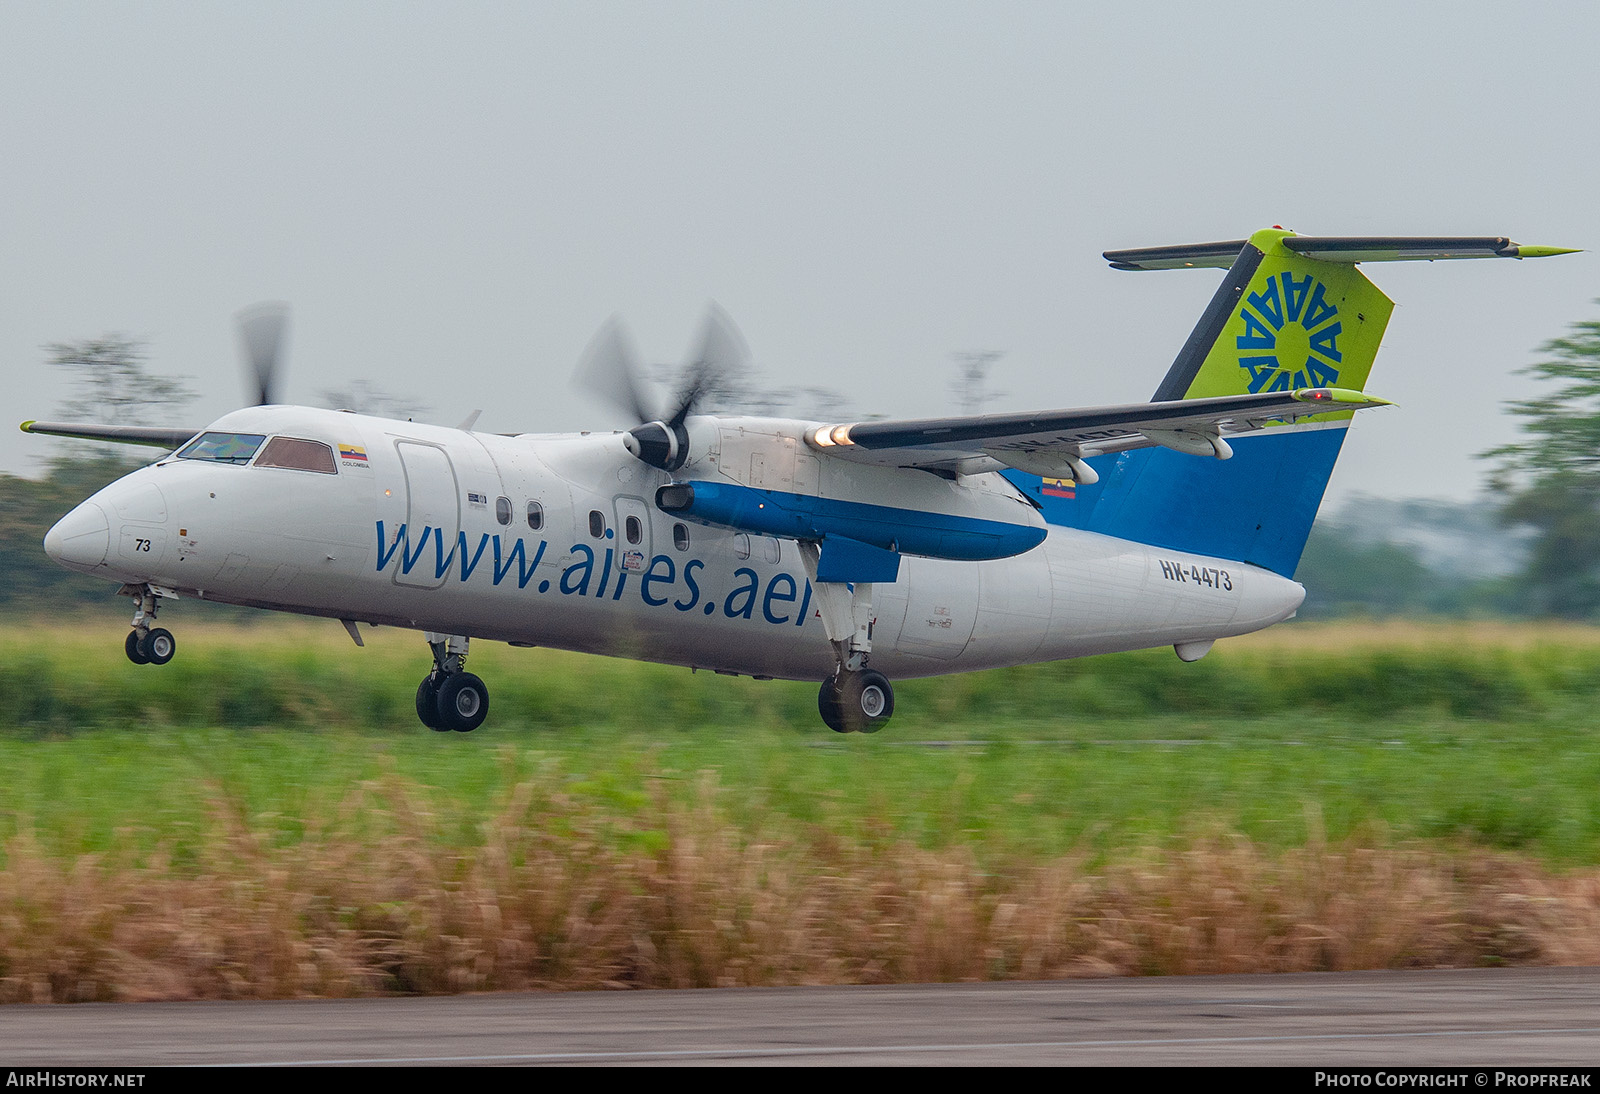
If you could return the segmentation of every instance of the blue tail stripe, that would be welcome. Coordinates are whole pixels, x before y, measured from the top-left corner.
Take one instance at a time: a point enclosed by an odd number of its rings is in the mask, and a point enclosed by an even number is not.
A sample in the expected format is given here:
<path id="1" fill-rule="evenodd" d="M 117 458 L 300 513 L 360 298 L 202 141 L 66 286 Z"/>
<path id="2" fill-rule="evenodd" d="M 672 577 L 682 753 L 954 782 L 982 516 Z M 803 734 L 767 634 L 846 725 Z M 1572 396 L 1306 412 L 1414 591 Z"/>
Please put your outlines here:
<path id="1" fill-rule="evenodd" d="M 1072 499 L 1043 493 L 1040 477 L 1009 470 L 1005 476 L 1039 503 L 1047 523 L 1087 530 L 1154 546 L 1246 562 L 1292 578 L 1347 431 L 1343 426 L 1301 431 L 1270 431 L 1229 440 L 1235 456 L 1225 462 L 1153 447 L 1088 460 L 1101 477 L 1097 484 L 1076 486 Z"/>

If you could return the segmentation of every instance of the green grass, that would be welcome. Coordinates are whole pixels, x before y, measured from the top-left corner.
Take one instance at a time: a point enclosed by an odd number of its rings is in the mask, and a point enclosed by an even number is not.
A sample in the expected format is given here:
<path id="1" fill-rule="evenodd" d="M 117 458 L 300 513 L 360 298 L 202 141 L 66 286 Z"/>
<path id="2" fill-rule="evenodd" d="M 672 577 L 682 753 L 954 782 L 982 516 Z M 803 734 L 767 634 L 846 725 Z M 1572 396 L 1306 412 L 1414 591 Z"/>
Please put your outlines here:
<path id="1" fill-rule="evenodd" d="M 877 736 L 836 736 L 816 719 L 814 685 L 748 681 L 599 658 L 482 645 L 471 665 L 491 683 L 491 721 L 473 735 L 430 733 L 415 721 L 411 696 L 428 659 L 415 635 L 380 630 L 358 651 L 334 624 L 181 627 L 179 660 L 161 669 L 128 665 L 107 629 L 54 624 L 12 629 L 0 653 L 0 931 L 0 1000 L 231 997 L 631 984 L 660 986 L 1366 967 L 1492 962 L 1596 961 L 1595 868 L 1600 865 L 1599 633 L 1529 628 L 1295 627 L 1223 646 L 1196 666 L 1160 651 L 901 684 L 894 723 Z"/>
<path id="2" fill-rule="evenodd" d="M 31 649 L 11 639 L 0 703 L 13 714 L 0 733 L 0 837 L 28 824 L 59 854 L 105 850 L 121 839 L 147 849 L 198 833 L 219 797 L 289 840 L 361 782 L 396 775 L 422 788 L 454 837 L 468 845 L 515 785 L 533 772 L 553 773 L 595 810 L 647 831 L 660 794 L 685 801 L 706 772 L 715 772 L 721 805 L 747 829 L 814 827 L 853 836 L 877 829 L 930 850 L 968 845 L 985 861 L 1177 844 L 1205 831 L 1233 831 L 1269 847 L 1297 847 L 1313 836 L 1441 840 L 1528 853 L 1555 865 L 1600 864 L 1600 743 L 1591 715 L 1600 696 L 1600 646 L 1586 633 L 1479 632 L 1475 643 L 1423 629 L 1372 646 L 1358 627 L 1298 628 L 1280 645 L 1226 644 L 1195 666 L 1158 651 L 901 684 L 895 722 L 875 737 L 837 737 L 816 720 L 813 685 L 749 681 L 600 658 L 483 645 L 471 665 L 491 682 L 491 721 L 474 735 L 432 734 L 415 722 L 411 694 L 427 660 L 414 635 L 381 630 L 359 651 L 331 624 L 259 628 L 213 627 L 180 632 L 180 659 L 162 669 L 128 665 L 110 635 L 47 627 Z"/>

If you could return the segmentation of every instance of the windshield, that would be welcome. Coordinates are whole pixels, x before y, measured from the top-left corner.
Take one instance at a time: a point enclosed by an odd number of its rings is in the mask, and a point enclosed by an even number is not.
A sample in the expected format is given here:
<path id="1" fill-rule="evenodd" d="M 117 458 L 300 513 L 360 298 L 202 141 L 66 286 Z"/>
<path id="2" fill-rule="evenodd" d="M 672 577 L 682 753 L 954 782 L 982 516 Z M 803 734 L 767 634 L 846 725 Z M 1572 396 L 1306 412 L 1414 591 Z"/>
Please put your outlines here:
<path id="1" fill-rule="evenodd" d="M 266 435 L 219 432 L 206 432 L 186 446 L 177 454 L 179 458 L 238 464 L 247 464 L 264 440 Z"/>

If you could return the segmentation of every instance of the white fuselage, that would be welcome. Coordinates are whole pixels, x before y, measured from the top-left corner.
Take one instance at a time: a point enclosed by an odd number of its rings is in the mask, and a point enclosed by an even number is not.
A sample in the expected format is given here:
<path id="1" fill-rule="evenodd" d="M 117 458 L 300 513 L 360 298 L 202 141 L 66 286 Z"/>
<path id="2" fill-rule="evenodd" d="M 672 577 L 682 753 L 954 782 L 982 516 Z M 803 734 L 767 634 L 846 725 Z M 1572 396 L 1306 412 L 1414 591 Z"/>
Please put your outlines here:
<path id="1" fill-rule="evenodd" d="M 108 486 L 62 520 L 45 544 L 60 562 L 87 573 L 229 603 L 777 678 L 822 680 L 836 665 L 796 543 L 683 521 L 655 507 L 655 491 L 671 481 L 720 479 L 753 488 L 844 497 L 906 508 L 941 506 L 986 519 L 1038 521 L 1037 513 L 997 474 L 948 478 L 828 460 L 803 444 L 807 423 L 752 419 L 691 421 L 692 461 L 672 476 L 631 457 L 616 434 L 499 436 L 308 408 L 264 407 L 230 414 L 210 428 L 321 440 L 340 453 L 335 474 L 167 457 Z M 905 678 L 1208 640 L 1254 631 L 1292 616 L 1305 592 L 1297 583 L 1245 563 L 1197 556 L 1052 526 L 1039 547 L 992 562 L 904 557 L 897 581 L 874 585 L 872 666 L 891 677 Z"/>

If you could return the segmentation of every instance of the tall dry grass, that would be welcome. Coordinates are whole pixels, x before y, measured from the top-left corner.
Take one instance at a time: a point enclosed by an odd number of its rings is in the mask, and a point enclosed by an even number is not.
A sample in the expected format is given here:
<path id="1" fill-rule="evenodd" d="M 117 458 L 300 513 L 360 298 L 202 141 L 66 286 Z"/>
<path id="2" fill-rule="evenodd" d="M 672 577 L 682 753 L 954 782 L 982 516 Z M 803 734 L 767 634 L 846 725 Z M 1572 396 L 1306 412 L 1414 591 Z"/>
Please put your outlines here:
<path id="1" fill-rule="evenodd" d="M 452 817 L 431 812 L 425 790 L 394 776 L 361 785 L 292 843 L 266 818 L 246 817 L 222 791 L 213 798 L 209 828 L 192 860 L 124 851 L 74 858 L 53 856 L 26 830 L 6 843 L 0 878 L 0 1001 L 268 998 L 503 990 L 912 982 L 1141 974 L 1254 972 L 1525 963 L 1600 964 L 1600 870 L 1559 875 L 1521 858 L 1436 846 L 1385 846 L 1381 836 L 1274 852 L 1222 833 L 1195 836 L 1177 849 L 1149 849 L 1105 867 L 1074 856 L 984 870 L 967 849 L 924 850 L 877 831 L 846 839 L 826 829 L 749 831 L 725 817 L 713 775 L 683 804 L 664 793 L 643 812 L 612 814 L 566 795 L 558 777 L 536 776 L 518 781 L 473 841 L 461 842 Z"/>

